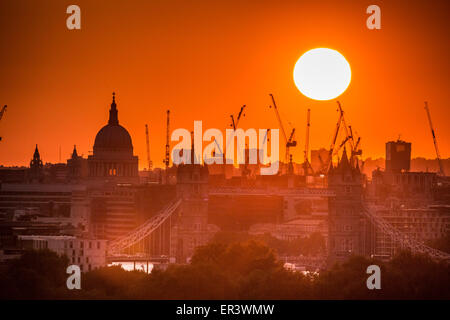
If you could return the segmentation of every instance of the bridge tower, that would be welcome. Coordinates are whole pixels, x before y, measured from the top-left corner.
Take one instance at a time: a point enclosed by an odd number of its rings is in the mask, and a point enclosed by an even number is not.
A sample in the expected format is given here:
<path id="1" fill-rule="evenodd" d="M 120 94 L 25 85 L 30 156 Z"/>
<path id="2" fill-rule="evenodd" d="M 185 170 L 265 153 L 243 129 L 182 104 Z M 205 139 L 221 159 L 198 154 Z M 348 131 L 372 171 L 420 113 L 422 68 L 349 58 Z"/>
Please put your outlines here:
<path id="1" fill-rule="evenodd" d="M 345 148 L 341 159 L 336 167 L 331 166 L 328 175 L 328 187 L 335 192 L 335 196 L 329 199 L 329 214 L 328 261 L 328 266 L 332 266 L 335 262 L 342 262 L 352 255 L 364 255 L 368 253 L 369 247 L 368 235 L 369 225 L 368 221 L 364 217 L 362 211 L 363 192 L 362 181 L 362 175 L 357 163 L 354 167 L 349 160 Z"/>
<path id="2" fill-rule="evenodd" d="M 180 164 L 177 169 L 177 186 L 176 184 L 177 195 L 182 201 L 180 207 L 179 213 L 172 231 L 171 248 L 171 257 L 175 257 L 176 263 L 185 263 L 193 254 L 196 247 L 206 244 L 209 240 L 208 225 L 208 180 L 209 174 L 208 169 L 205 165 L 195 164 Z"/>

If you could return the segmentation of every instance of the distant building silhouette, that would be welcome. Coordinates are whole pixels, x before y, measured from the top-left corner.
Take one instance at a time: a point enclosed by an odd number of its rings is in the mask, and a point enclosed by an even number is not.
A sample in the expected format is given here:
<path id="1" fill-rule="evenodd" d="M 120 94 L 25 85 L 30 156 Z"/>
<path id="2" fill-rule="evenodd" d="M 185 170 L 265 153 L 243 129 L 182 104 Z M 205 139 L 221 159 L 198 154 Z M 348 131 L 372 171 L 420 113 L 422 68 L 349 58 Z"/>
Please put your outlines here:
<path id="1" fill-rule="evenodd" d="M 404 141 L 399 140 L 395 141 L 390 141 L 386 143 L 386 155 L 385 164 L 386 172 L 396 173 L 403 172 L 407 172 L 410 170 L 411 150 L 411 143 L 406 142 Z"/>
<path id="2" fill-rule="evenodd" d="M 69 181 L 74 182 L 79 182 L 79 181 L 87 176 L 87 160 L 82 157 L 78 155 L 77 150 L 75 144 L 74 147 L 71 158 L 67 160 L 68 178 Z"/>
<path id="3" fill-rule="evenodd" d="M 43 163 L 40 157 L 39 150 L 38 151 L 38 146 L 36 143 L 36 145 L 33 157 L 31 161 L 30 162 L 30 175 L 29 177 L 31 182 L 42 182 L 44 177 L 43 172 Z"/>

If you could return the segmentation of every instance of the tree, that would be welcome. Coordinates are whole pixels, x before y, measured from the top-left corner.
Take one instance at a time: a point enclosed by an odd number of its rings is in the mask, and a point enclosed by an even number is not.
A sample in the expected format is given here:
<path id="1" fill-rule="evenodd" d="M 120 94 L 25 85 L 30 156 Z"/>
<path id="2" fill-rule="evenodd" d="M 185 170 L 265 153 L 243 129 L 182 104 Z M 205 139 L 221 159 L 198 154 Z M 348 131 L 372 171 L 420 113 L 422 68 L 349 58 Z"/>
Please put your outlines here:
<path id="1" fill-rule="evenodd" d="M 126 271 L 117 266 L 100 268 L 83 274 L 81 290 L 69 290 L 65 287 L 67 259 L 47 250 L 26 252 L 21 258 L 11 262 L 0 273 L 0 299 L 50 299 L 61 298 L 84 299 L 450 299 L 450 265 L 436 262 L 424 255 L 414 255 L 409 252 L 401 252 L 389 262 L 383 262 L 359 256 L 351 256 L 347 261 L 319 274 L 304 274 L 286 270 L 281 262 L 277 260 L 273 249 L 258 241 L 251 240 L 227 244 L 213 243 L 197 248 L 190 264 L 184 265 L 171 265 L 165 270 L 153 270 L 151 274 L 140 271 Z M 375 264 L 381 268 L 381 290 L 369 290 L 366 285 L 366 281 L 369 276 L 366 271 L 368 266 Z"/>
<path id="2" fill-rule="evenodd" d="M 61 288 L 65 288 L 67 275 L 65 272 L 69 260 L 65 257 L 61 257 L 48 249 L 36 251 L 27 251 L 18 259 L 11 261 L 4 272 L 0 275 L 0 286 L 2 289 L 0 293 L 1 298 L 6 299 L 47 299 L 60 297 L 57 293 Z"/>

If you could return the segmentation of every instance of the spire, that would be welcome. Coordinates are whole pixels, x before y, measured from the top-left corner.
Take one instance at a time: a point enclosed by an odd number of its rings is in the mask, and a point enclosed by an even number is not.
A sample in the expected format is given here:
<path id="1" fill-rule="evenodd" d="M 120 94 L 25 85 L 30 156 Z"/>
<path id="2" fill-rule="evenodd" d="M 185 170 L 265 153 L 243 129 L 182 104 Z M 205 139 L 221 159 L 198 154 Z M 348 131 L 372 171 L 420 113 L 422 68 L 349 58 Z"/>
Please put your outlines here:
<path id="1" fill-rule="evenodd" d="M 349 169 L 351 169 L 351 166 L 347 155 L 346 148 L 344 145 L 344 150 L 342 154 L 342 156 L 340 160 L 338 160 L 338 164 L 336 168 L 336 170 L 343 173 Z"/>
<path id="2" fill-rule="evenodd" d="M 38 168 L 42 167 L 42 160 L 40 159 L 40 155 L 39 153 L 37 143 L 35 149 L 34 153 L 33 158 L 30 162 L 30 168 Z"/>
<path id="3" fill-rule="evenodd" d="M 76 149 L 76 145 L 74 145 L 74 147 L 72 155 L 72 159 L 74 159 L 78 158 L 77 150 Z"/>
<path id="4" fill-rule="evenodd" d="M 33 159 L 40 159 L 40 155 L 38 150 L 38 146 L 36 143 L 35 151 L 33 157 Z"/>
<path id="5" fill-rule="evenodd" d="M 341 161 L 342 165 L 346 165 L 346 167 L 349 163 L 348 157 L 347 156 L 346 147 L 344 146 L 343 154 L 342 157 Z"/>
<path id="6" fill-rule="evenodd" d="M 118 111 L 116 107 L 115 96 L 115 92 L 113 92 L 112 95 L 112 101 L 111 106 L 109 119 L 108 124 L 113 125 L 117 125 L 119 124 L 118 119 Z"/>

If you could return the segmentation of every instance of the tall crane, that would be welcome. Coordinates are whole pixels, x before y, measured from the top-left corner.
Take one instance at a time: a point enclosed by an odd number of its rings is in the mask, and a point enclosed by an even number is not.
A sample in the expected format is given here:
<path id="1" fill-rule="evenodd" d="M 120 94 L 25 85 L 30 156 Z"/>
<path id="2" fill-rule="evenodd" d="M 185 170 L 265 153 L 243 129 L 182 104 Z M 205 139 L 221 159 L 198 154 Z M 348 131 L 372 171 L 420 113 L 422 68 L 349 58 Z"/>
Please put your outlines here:
<path id="1" fill-rule="evenodd" d="M 346 137 L 345 137 L 343 141 L 336 147 L 334 148 L 333 152 L 333 156 L 338 155 L 339 152 L 342 147 L 349 141 L 350 137 L 348 136 Z"/>
<path id="2" fill-rule="evenodd" d="M 352 127 L 347 125 L 346 120 L 345 122 L 344 112 L 341 105 L 339 101 L 337 101 L 338 107 L 339 117 L 330 147 L 328 161 L 325 169 L 328 171 L 332 163 L 333 156 L 337 154 L 342 147 L 347 143 L 349 143 L 349 149 L 351 150 L 350 161 L 353 165 L 355 161 L 355 156 L 362 154 L 362 150 L 357 148 L 359 147 L 361 138 L 359 137 L 355 143 Z M 336 147 L 336 143 L 339 132 L 342 127 L 345 132 L 345 137 L 341 144 Z"/>
<path id="3" fill-rule="evenodd" d="M 243 105 L 240 110 L 236 119 L 236 122 L 233 115 L 230 115 L 231 119 L 232 122 L 231 122 L 230 126 L 233 127 L 233 130 L 236 130 L 238 126 L 240 120 L 242 116 L 245 116 L 245 114 L 243 114 L 244 108 L 245 110 L 246 105 Z"/>
<path id="4" fill-rule="evenodd" d="M 425 102 L 425 110 L 426 110 L 430 128 L 434 144 L 439 167 L 439 174 L 441 175 L 445 175 L 441 159 L 440 154 L 437 143 L 437 141 L 434 130 L 433 126 L 429 109 L 428 104 L 429 103 Z"/>
<path id="5" fill-rule="evenodd" d="M 7 105 L 4 105 L 1 110 L 0 113 L 0 120 L 2 119 L 5 112 L 7 108 Z M 0 135 L 0 140 L 1 142 L 2 138 Z"/>
<path id="6" fill-rule="evenodd" d="M 313 171 L 311 165 L 308 159 L 309 151 L 309 144 L 310 124 L 310 109 L 308 109 L 307 112 L 307 117 L 306 132 L 305 141 L 304 160 L 303 167 L 305 177 L 308 173 L 309 168 L 310 169 L 312 174 Z"/>
<path id="7" fill-rule="evenodd" d="M 237 129 L 239 122 L 242 116 L 245 116 L 245 114 L 243 114 L 244 108 L 245 110 L 246 105 L 243 105 L 241 108 L 239 113 L 238 114 L 236 121 L 235 120 L 233 115 L 230 115 L 231 121 L 230 127 L 232 127 L 234 131 L 235 130 Z M 216 143 L 217 149 L 218 147 L 220 154 L 223 156 L 224 162 L 225 165 L 225 151 L 228 146 L 228 145 L 225 147 L 223 151 L 221 150 L 220 146 L 216 140 L 214 138 L 214 142 Z M 214 156 L 216 156 L 215 152 L 214 151 Z"/>
<path id="8" fill-rule="evenodd" d="M 332 163 L 332 160 L 334 152 L 336 142 L 339 132 L 343 116 L 343 112 L 341 108 L 339 111 L 339 116 L 330 146 L 329 151 L 327 162 L 323 164 L 325 164 L 325 171 L 324 173 L 328 172 L 329 169 Z"/>
<path id="9" fill-rule="evenodd" d="M 353 152 L 354 146 L 353 133 L 351 127 L 352 126 L 347 126 L 344 116 L 344 114 L 343 110 L 339 101 L 337 101 L 338 106 L 341 116 L 342 124 L 344 128 L 346 136 L 347 138 L 348 136 L 347 142 L 348 140 L 350 144 L 350 148 Z"/>
<path id="10" fill-rule="evenodd" d="M 361 156 L 362 154 L 362 149 L 358 148 L 360 146 L 361 138 L 362 137 L 358 137 L 358 138 L 354 146 L 354 149 L 352 150 L 351 157 L 352 164 L 354 163 L 358 164 L 359 161 L 357 157 L 355 156 Z M 361 170 L 362 173 L 362 168 L 360 168 Z M 361 160 L 362 162 L 362 159 Z"/>
<path id="11" fill-rule="evenodd" d="M 148 126 L 149 125 L 145 124 L 146 142 L 147 154 L 148 170 L 151 171 L 153 166 L 153 164 L 150 158 L 150 154 L 149 137 Z"/>
<path id="12" fill-rule="evenodd" d="M 164 161 L 166 172 L 166 184 L 168 181 L 168 172 L 170 157 L 170 146 L 169 142 L 170 142 L 169 138 L 170 126 L 170 110 L 167 110 L 167 115 L 166 134 L 166 140 L 165 153 L 165 157 Z"/>
<path id="13" fill-rule="evenodd" d="M 343 110 L 339 101 L 337 101 L 338 107 L 340 112 L 342 116 L 342 123 L 345 130 L 346 136 L 345 140 L 340 147 L 341 147 L 348 141 L 350 145 L 351 154 L 350 156 L 350 160 L 351 164 L 354 164 L 354 161 L 358 159 L 354 157 L 362 154 L 362 150 L 358 148 L 360 144 L 361 137 L 358 137 L 358 138 L 355 143 L 355 137 L 353 133 L 352 126 L 349 125 L 347 126 L 345 119 Z"/>
<path id="14" fill-rule="evenodd" d="M 0 113 L 0 120 L 1 120 L 7 108 L 7 105 L 4 105 L 1 110 Z"/>
<path id="15" fill-rule="evenodd" d="M 267 140 L 268 143 L 269 142 L 268 133 L 270 132 L 270 128 L 268 128 L 265 133 L 262 144 L 264 146 Z"/>
<path id="16" fill-rule="evenodd" d="M 280 117 L 279 113 L 273 94 L 269 94 L 272 100 L 273 105 L 280 128 L 282 132 L 285 143 L 286 150 L 285 159 L 285 164 L 288 164 L 290 156 L 290 147 L 294 147 L 298 144 L 294 137 L 295 132 L 295 128 L 293 128 L 288 138 Z"/>
<path id="17" fill-rule="evenodd" d="M 236 119 L 236 121 L 233 115 L 230 115 L 231 121 L 230 127 L 232 127 L 235 132 L 238 127 L 238 125 L 241 118 L 243 115 L 245 118 L 245 114 L 243 113 L 246 107 L 246 105 L 243 105 L 240 109 L 240 110 Z M 227 141 L 227 145 L 225 146 L 223 152 L 220 147 L 220 146 L 214 138 L 214 140 L 218 148 L 220 153 L 222 154 L 223 160 L 223 164 L 227 163 L 226 162 L 226 155 L 225 153 L 228 148 L 228 147 L 231 142 L 232 141 Z M 216 156 L 215 154 L 214 152 L 214 156 Z"/>
<path id="18" fill-rule="evenodd" d="M 247 105 L 243 105 L 240 109 L 240 110 L 236 118 L 236 121 L 233 115 L 230 115 L 231 119 L 231 123 L 230 125 L 233 129 L 235 131 L 237 130 L 240 120 L 242 116 L 246 117 L 244 111 Z M 247 160 L 246 160 L 242 171 L 241 174 L 243 177 L 248 175 L 249 173 Z M 224 150 L 225 153 L 227 149 L 228 151 L 229 144 L 232 141 L 228 141 L 226 147 Z M 245 146 L 244 150 L 244 154 L 246 158 L 247 153 L 247 149 Z M 225 165 L 223 166 L 224 172 L 224 176 L 226 176 L 226 167 Z M 224 165 L 226 162 L 225 154 L 223 152 Z M 239 150 L 239 145 L 237 145 L 237 149 Z M 239 143 L 237 140 L 237 144 Z"/>

